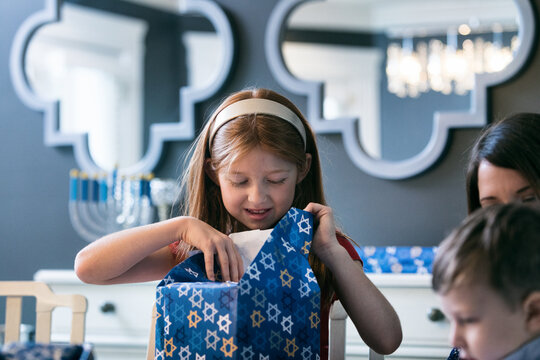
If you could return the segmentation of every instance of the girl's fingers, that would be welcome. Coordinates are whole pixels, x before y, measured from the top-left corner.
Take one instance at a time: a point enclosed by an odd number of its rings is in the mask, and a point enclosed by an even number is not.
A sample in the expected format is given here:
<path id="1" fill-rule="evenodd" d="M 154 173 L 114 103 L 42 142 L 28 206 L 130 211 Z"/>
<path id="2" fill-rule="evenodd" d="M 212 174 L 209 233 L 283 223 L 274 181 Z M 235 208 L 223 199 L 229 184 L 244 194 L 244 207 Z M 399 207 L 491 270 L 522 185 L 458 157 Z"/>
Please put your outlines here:
<path id="1" fill-rule="evenodd" d="M 223 281 L 230 281 L 230 265 L 229 255 L 227 249 L 227 247 L 222 244 L 219 245 L 221 245 L 218 251 L 218 261 L 220 265 L 221 271 L 221 273 Z"/>
<path id="2" fill-rule="evenodd" d="M 227 252 L 229 260 L 229 265 L 230 279 L 233 281 L 237 282 L 239 277 L 237 264 L 238 260 L 236 256 L 235 245 L 231 242 L 229 242 L 227 248 Z"/>
<path id="3" fill-rule="evenodd" d="M 215 254 L 213 249 L 209 249 L 211 250 L 203 251 L 205 263 L 205 267 L 208 279 L 212 281 L 215 281 L 214 268 L 214 256 Z"/>
<path id="4" fill-rule="evenodd" d="M 241 257 L 234 243 L 232 243 L 231 246 L 229 254 L 232 261 L 231 260 L 230 265 L 231 277 L 232 281 L 238 282 L 239 281 L 243 274 L 243 262 Z"/>
<path id="5" fill-rule="evenodd" d="M 235 252 L 237 259 L 238 278 L 237 281 L 240 281 L 240 279 L 243 275 L 244 269 L 243 261 L 240 254 L 235 247 Z"/>

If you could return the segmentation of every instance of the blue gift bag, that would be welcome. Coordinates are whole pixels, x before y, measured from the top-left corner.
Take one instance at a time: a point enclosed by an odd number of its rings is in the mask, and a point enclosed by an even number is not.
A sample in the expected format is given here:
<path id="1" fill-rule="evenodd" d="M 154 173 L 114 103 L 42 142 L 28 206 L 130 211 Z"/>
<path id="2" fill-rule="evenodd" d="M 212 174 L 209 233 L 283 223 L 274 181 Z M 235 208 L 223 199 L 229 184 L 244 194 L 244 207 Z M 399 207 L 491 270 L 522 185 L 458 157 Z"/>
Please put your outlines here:
<path id="1" fill-rule="evenodd" d="M 239 282 L 211 282 L 206 278 L 203 253 L 191 256 L 171 270 L 158 285 L 156 295 L 157 314 L 155 359 L 254 359 L 319 359 L 320 347 L 320 290 L 313 272 L 308 263 L 308 256 L 313 234 L 313 222 L 311 213 L 292 208 L 275 227 Z"/>

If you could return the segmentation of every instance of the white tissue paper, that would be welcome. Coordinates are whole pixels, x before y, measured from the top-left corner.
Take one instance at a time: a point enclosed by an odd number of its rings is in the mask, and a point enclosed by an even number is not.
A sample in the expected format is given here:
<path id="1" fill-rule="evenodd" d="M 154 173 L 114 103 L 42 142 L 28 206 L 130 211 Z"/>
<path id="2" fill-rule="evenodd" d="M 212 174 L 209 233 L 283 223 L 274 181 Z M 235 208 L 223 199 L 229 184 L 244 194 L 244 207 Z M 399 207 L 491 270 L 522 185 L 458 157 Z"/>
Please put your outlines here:
<path id="1" fill-rule="evenodd" d="M 266 230 L 253 230 L 241 232 L 233 233 L 228 236 L 233 240 L 233 242 L 237 247 L 243 262 L 244 274 L 247 270 L 247 269 L 258 253 L 271 233 L 273 229 L 268 229 Z"/>

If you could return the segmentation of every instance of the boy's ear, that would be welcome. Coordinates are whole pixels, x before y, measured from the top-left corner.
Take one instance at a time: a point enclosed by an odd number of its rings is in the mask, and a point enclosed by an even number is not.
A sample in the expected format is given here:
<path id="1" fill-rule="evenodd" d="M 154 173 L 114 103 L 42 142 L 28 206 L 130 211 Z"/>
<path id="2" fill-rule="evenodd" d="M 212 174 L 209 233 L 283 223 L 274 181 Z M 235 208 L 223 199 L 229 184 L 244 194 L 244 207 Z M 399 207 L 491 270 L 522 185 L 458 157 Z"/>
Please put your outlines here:
<path id="1" fill-rule="evenodd" d="M 523 303 L 523 309 L 526 316 L 527 326 L 528 331 L 534 334 L 538 334 L 540 331 L 540 291 L 534 291 L 527 296 Z"/>
<path id="2" fill-rule="evenodd" d="M 308 173 L 310 169 L 312 160 L 312 156 L 310 153 L 306 153 L 306 160 L 303 168 L 299 173 L 297 179 L 296 184 L 300 183 L 306 176 Z"/>
<path id="3" fill-rule="evenodd" d="M 209 158 L 205 160 L 204 167 L 205 172 L 210 179 L 219 187 L 219 181 L 216 172 L 212 169 L 211 160 Z"/>

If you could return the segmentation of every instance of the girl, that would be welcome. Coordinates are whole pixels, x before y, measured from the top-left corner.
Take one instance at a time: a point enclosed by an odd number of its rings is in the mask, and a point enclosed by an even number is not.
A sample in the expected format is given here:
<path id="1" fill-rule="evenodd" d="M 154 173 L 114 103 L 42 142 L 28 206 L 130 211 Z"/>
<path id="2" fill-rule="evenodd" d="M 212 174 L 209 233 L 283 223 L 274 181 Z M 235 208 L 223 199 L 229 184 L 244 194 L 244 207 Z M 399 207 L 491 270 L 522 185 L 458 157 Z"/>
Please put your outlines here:
<path id="1" fill-rule="evenodd" d="M 228 97 L 213 114 L 194 143 L 192 155 L 182 182 L 185 196 L 182 201 L 184 215 L 161 222 L 108 235 L 92 243 L 78 253 L 75 262 L 75 271 L 83 282 L 98 284 L 111 284 L 162 279 L 169 270 L 185 258 L 190 250 L 197 248 L 204 253 L 207 275 L 214 280 L 214 256 L 218 260 L 224 280 L 238 281 L 242 275 L 243 264 L 234 244 L 227 234 L 244 230 L 272 228 L 292 206 L 311 212 L 318 226 L 313 239 L 309 260 L 318 280 L 322 292 L 321 309 L 321 356 L 326 359 L 328 348 L 328 312 L 333 299 L 339 298 L 366 344 L 378 353 L 389 354 L 396 350 L 402 339 L 400 322 L 393 308 L 363 272 L 362 263 L 348 239 L 336 229 L 332 211 L 325 203 L 320 165 L 315 138 L 308 123 L 301 113 L 288 99 L 268 89 L 254 89 L 239 92 Z"/>
<path id="2" fill-rule="evenodd" d="M 467 173 L 467 196 L 469 213 L 481 207 L 485 207 L 497 203 L 507 203 L 511 201 L 518 200 L 525 202 L 533 202 L 539 200 L 540 190 L 540 115 L 532 113 L 518 113 L 493 124 L 485 129 L 477 140 L 472 151 Z"/>

